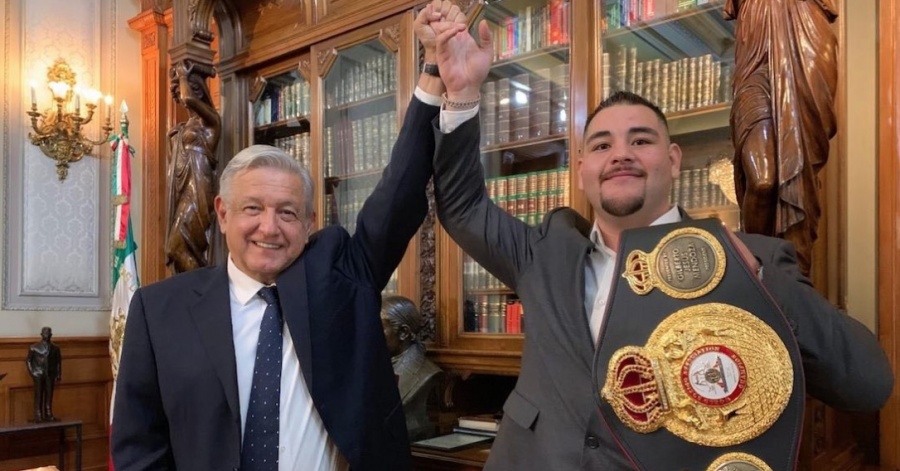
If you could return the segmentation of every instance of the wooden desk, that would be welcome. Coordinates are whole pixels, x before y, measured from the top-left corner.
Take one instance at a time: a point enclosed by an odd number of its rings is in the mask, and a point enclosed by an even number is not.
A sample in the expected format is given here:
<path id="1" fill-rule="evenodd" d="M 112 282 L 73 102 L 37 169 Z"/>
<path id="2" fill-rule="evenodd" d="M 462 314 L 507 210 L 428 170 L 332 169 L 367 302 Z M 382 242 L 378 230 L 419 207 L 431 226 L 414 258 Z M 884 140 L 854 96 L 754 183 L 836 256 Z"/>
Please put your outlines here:
<path id="1" fill-rule="evenodd" d="M 76 471 L 82 471 L 81 457 L 82 453 L 82 420 L 68 420 L 66 421 L 32 423 L 2 427 L 0 427 L 0 436 L 7 435 L 15 437 L 39 431 L 58 430 L 59 434 L 59 451 L 58 466 L 61 471 L 65 471 L 65 432 L 67 428 L 74 428 L 76 433 L 75 452 L 75 467 Z"/>
<path id="2" fill-rule="evenodd" d="M 490 449 L 492 443 L 487 443 L 474 446 L 453 452 L 445 452 L 429 449 L 419 448 L 414 445 L 411 446 L 413 461 L 413 471 L 478 471 L 482 470 L 487 459 Z"/>

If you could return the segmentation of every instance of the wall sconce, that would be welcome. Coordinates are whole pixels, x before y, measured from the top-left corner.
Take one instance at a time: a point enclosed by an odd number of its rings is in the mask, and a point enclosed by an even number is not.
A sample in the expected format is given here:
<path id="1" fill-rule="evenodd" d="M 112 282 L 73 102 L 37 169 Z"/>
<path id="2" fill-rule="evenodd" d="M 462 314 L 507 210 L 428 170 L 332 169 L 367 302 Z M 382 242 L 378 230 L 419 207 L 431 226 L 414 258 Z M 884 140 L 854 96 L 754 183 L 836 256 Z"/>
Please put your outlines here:
<path id="1" fill-rule="evenodd" d="M 91 122 L 102 93 L 93 89 L 81 89 L 76 83 L 76 75 L 64 59 L 57 59 L 47 72 L 47 84 L 51 91 L 57 110 L 48 109 L 41 114 L 38 110 L 34 83 L 30 85 L 31 99 L 31 110 L 26 113 L 30 116 L 33 130 L 29 135 L 31 143 L 39 147 L 44 154 L 55 161 L 59 180 L 63 181 L 67 176 L 70 163 L 80 161 L 84 155 L 91 155 L 93 147 L 106 142 L 112 130 L 111 121 L 111 110 L 112 96 L 105 96 L 106 118 L 100 139 L 93 140 L 82 134 L 83 127 Z M 81 99 L 85 99 L 86 116 L 81 115 Z"/>

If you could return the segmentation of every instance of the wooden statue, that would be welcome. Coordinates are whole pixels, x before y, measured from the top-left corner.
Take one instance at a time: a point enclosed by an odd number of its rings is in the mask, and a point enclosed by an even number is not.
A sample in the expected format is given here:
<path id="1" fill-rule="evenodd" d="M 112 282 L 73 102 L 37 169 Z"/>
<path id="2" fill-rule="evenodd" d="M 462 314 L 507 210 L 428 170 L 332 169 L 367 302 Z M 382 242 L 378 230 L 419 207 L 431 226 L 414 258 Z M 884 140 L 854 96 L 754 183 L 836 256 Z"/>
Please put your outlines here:
<path id="1" fill-rule="evenodd" d="M 820 214 L 818 173 L 827 161 L 830 139 L 837 132 L 834 102 L 837 78 L 837 40 L 831 25 L 838 15 L 831 0 L 726 0 L 725 12 L 726 19 L 737 19 L 731 127 L 735 148 L 734 163 L 736 193 L 741 207 L 743 231 L 781 237 L 793 243 L 797 250 L 801 269 L 808 275 Z"/>
<path id="2" fill-rule="evenodd" d="M 166 244 L 166 264 L 176 274 L 207 265 L 210 242 L 210 228 L 214 218 L 213 202 L 216 195 L 216 151 L 221 131 L 221 119 L 212 102 L 206 80 L 215 76 L 215 69 L 211 66 L 185 60 L 174 64 L 171 75 L 171 89 L 173 97 L 189 111 L 189 117 L 169 132 L 170 145 L 167 188 L 169 205 Z"/>

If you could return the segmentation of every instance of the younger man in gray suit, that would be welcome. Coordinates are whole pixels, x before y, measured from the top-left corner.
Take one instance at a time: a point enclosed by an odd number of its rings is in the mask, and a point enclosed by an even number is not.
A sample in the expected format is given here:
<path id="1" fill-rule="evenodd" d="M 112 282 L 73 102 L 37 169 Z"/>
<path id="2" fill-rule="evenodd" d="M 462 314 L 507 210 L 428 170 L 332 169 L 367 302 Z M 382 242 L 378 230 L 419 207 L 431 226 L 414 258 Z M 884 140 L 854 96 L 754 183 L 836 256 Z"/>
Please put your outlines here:
<path id="1" fill-rule="evenodd" d="M 435 135 L 437 148 L 434 160 L 436 202 L 440 221 L 455 241 L 480 264 L 520 295 L 528 320 L 520 377 L 504 407 L 505 415 L 485 470 L 614 470 L 631 468 L 597 413 L 592 375 L 592 362 L 614 269 L 619 236 L 623 230 L 680 221 L 687 215 L 668 201 L 668 194 L 681 166 L 681 149 L 669 139 L 666 119 L 658 107 L 634 94 L 621 92 L 607 99 L 589 116 L 584 133 L 584 146 L 577 159 L 578 185 L 593 207 L 593 222 L 567 207 L 551 211 L 539 226 L 530 227 L 495 206 L 486 195 L 479 148 L 478 102 L 480 85 L 489 72 L 493 47 L 486 23 L 479 24 L 480 47 L 460 24 L 436 23 L 439 72 L 447 90 Z M 733 241 L 793 325 L 801 351 L 808 393 L 843 410 L 872 411 L 881 407 L 890 394 L 893 381 L 888 362 L 875 337 L 863 325 L 831 306 L 799 271 L 793 247 L 782 240 L 750 234 L 737 234 Z"/>

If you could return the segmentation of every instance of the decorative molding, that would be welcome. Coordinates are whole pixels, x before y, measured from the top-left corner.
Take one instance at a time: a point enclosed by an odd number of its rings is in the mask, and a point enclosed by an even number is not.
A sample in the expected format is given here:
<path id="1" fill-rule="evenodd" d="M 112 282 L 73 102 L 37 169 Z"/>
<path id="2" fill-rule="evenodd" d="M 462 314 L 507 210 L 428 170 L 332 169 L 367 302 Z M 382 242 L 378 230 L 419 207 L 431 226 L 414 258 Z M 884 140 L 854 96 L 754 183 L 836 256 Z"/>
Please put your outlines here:
<path id="1" fill-rule="evenodd" d="M 422 340 L 434 341 L 436 337 L 436 294 L 435 290 L 436 282 L 436 253 L 434 188 L 433 179 L 427 186 L 426 192 L 428 203 L 428 210 L 420 232 L 421 236 L 419 257 L 420 263 L 420 289 L 421 293 L 420 308 L 425 324 L 422 328 Z"/>
<path id="2" fill-rule="evenodd" d="M 283 6 L 285 0 L 263 0 L 258 7 L 258 12 L 262 13 L 267 10 L 271 9 L 275 9 Z"/>
<path id="3" fill-rule="evenodd" d="M 253 103 L 257 102 L 260 98 L 265 89 L 267 82 L 266 78 L 258 74 L 256 74 L 250 87 L 249 94 L 249 102 Z"/>
<path id="4" fill-rule="evenodd" d="M 311 62 L 309 56 L 304 56 L 299 62 L 298 67 L 298 71 L 303 78 L 308 82 L 311 82 Z"/>
<path id="5" fill-rule="evenodd" d="M 401 31 L 400 24 L 398 23 L 382 29 L 379 33 L 379 39 L 384 46 L 391 52 L 396 54 L 399 50 Z"/>
<path id="6" fill-rule="evenodd" d="M 142 49 L 151 49 L 155 47 L 157 40 L 157 36 L 155 31 L 150 31 L 143 35 L 142 40 Z"/>
<path id="7" fill-rule="evenodd" d="M 318 51 L 317 56 L 318 72 L 319 76 L 323 78 L 327 75 L 337 58 L 337 50 L 334 48 L 330 48 L 324 50 Z"/>

